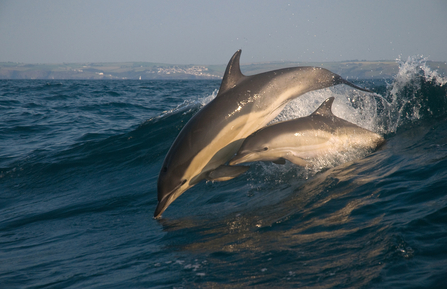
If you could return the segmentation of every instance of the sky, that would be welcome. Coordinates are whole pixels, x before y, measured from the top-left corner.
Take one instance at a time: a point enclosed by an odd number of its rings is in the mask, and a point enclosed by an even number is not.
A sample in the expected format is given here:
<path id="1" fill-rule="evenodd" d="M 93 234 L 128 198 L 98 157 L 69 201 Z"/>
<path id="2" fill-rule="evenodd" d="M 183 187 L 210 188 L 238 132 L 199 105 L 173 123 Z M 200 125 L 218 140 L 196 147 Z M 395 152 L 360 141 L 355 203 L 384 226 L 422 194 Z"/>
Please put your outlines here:
<path id="1" fill-rule="evenodd" d="M 168 1 L 136 0 L 76 0 L 0 0 L 0 62 L 43 63 L 128 62 L 138 61 L 177 64 L 226 64 L 236 50 L 242 49 L 241 63 L 277 61 L 320 62 L 354 60 L 392 60 L 422 55 L 432 61 L 447 61 L 447 0 L 388 0 L 360 1 L 356 0 L 298 1 L 227 0 L 223 1 L 203 0 L 172 0 Z"/>

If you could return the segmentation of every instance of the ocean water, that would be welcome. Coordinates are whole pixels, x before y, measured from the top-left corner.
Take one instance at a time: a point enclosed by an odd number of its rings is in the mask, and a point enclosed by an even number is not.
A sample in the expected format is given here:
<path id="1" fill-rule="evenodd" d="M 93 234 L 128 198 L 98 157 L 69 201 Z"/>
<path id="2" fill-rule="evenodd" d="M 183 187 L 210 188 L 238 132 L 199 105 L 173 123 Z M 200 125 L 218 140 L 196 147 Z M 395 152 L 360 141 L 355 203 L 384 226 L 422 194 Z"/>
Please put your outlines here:
<path id="1" fill-rule="evenodd" d="M 447 80 L 428 67 L 422 59 L 416 57 L 400 62 L 400 72 L 392 79 L 363 81 L 350 80 L 359 85 L 371 89 L 375 93 L 364 93 L 343 85 L 308 93 L 291 102 L 275 121 L 309 115 L 326 97 L 335 96 L 333 114 L 385 136 L 387 143 L 375 152 L 354 152 L 329 159 L 319 158 L 305 169 L 291 164 L 254 163 L 246 174 L 226 182 L 202 182 L 186 192 L 169 207 L 159 221 L 152 218 L 157 202 L 156 182 L 163 159 L 182 126 L 204 105 L 216 96 L 221 81 L 137 81 L 0 80 L 0 288 L 7 288 L 294 288 L 447 288 Z"/>

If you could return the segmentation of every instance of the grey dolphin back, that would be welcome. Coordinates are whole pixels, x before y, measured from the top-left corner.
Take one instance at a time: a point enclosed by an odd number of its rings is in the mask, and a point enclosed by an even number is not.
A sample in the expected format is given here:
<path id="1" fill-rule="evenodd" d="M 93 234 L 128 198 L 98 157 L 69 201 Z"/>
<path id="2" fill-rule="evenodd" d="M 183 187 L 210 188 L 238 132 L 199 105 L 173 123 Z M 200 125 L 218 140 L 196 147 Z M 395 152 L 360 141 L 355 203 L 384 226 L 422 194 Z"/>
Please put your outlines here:
<path id="1" fill-rule="evenodd" d="M 225 166 L 239 149 L 244 139 L 257 130 L 265 126 L 279 114 L 287 102 L 307 92 L 340 84 L 345 84 L 364 91 L 368 91 L 345 80 L 338 75 L 322 68 L 310 67 L 298 67 L 281 69 L 248 76 L 242 74 L 240 66 L 241 50 L 237 50 L 229 61 L 216 98 L 207 104 L 188 121 L 172 144 L 166 156 L 159 174 L 157 186 L 158 202 L 154 217 L 159 217 L 170 204 L 188 189 L 205 179 L 219 181 L 231 179 L 245 172 L 249 168 Z"/>
<path id="2" fill-rule="evenodd" d="M 271 161 L 275 163 L 284 163 L 284 159 L 300 166 L 304 166 L 308 165 L 307 160 L 315 159 L 317 157 L 325 157 L 339 153 L 344 153 L 354 149 L 375 149 L 386 141 L 383 137 L 377 134 L 338 117 L 332 113 L 332 107 L 335 97 L 330 97 L 323 102 L 313 113 L 308 116 L 275 123 L 260 129 L 246 138 L 235 156 L 230 160 L 230 164 L 233 165 L 258 161 Z"/>

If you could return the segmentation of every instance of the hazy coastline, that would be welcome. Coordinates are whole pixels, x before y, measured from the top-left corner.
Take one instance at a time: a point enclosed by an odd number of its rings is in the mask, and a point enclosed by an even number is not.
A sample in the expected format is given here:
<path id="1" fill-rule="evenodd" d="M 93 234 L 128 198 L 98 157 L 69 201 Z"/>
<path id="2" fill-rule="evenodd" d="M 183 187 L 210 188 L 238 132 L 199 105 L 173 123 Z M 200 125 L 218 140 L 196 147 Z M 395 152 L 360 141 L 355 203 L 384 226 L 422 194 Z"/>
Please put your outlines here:
<path id="1" fill-rule="evenodd" d="M 145 62 L 88 63 L 37 64 L 30 64 L 11 62 L 0 62 L 0 79 L 141 79 L 218 79 L 222 78 L 226 65 L 199 65 L 195 64 L 187 65 L 181 65 Z M 383 79 L 392 78 L 398 72 L 399 66 L 396 61 L 366 61 L 352 60 L 354 61 L 330 62 L 269 62 L 245 64 L 240 65 L 243 73 L 249 75 L 271 70 L 295 66 L 316 66 L 326 68 L 346 78 L 369 79 Z M 443 75 L 447 75 L 447 63 L 438 61 L 427 61 L 426 63 L 432 70 L 436 70 Z"/>

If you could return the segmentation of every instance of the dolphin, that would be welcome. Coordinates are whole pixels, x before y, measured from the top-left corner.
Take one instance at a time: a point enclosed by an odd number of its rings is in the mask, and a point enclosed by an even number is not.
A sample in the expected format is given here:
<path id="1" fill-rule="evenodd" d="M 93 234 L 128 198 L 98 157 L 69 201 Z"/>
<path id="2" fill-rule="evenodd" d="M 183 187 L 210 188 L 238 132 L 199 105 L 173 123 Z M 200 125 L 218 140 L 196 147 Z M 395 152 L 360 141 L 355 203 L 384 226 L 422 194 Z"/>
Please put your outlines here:
<path id="1" fill-rule="evenodd" d="M 158 203 L 153 217 L 158 218 L 174 200 L 187 190 L 202 180 L 225 181 L 233 178 L 245 172 L 250 167 L 232 166 L 225 165 L 236 153 L 245 138 L 274 119 L 289 101 L 307 92 L 340 84 L 346 84 L 360 90 L 370 92 L 345 80 L 340 76 L 325 69 L 316 67 L 298 67 L 281 69 L 245 77 L 241 72 L 239 61 L 242 50 L 238 50 L 229 61 L 217 96 L 192 117 L 182 129 L 167 153 L 158 178 Z"/>
<path id="2" fill-rule="evenodd" d="M 374 150 L 385 142 L 383 137 L 375 133 L 335 116 L 331 109 L 335 97 L 330 97 L 323 102 L 316 111 L 309 116 L 276 123 L 262 128 L 249 136 L 245 139 L 236 155 L 230 160 L 229 164 L 233 165 L 250 162 L 259 161 L 272 161 L 276 163 L 284 163 L 284 160 L 288 160 L 293 163 L 302 166 L 306 166 L 307 160 L 336 153 L 342 153 L 354 149 Z"/>

